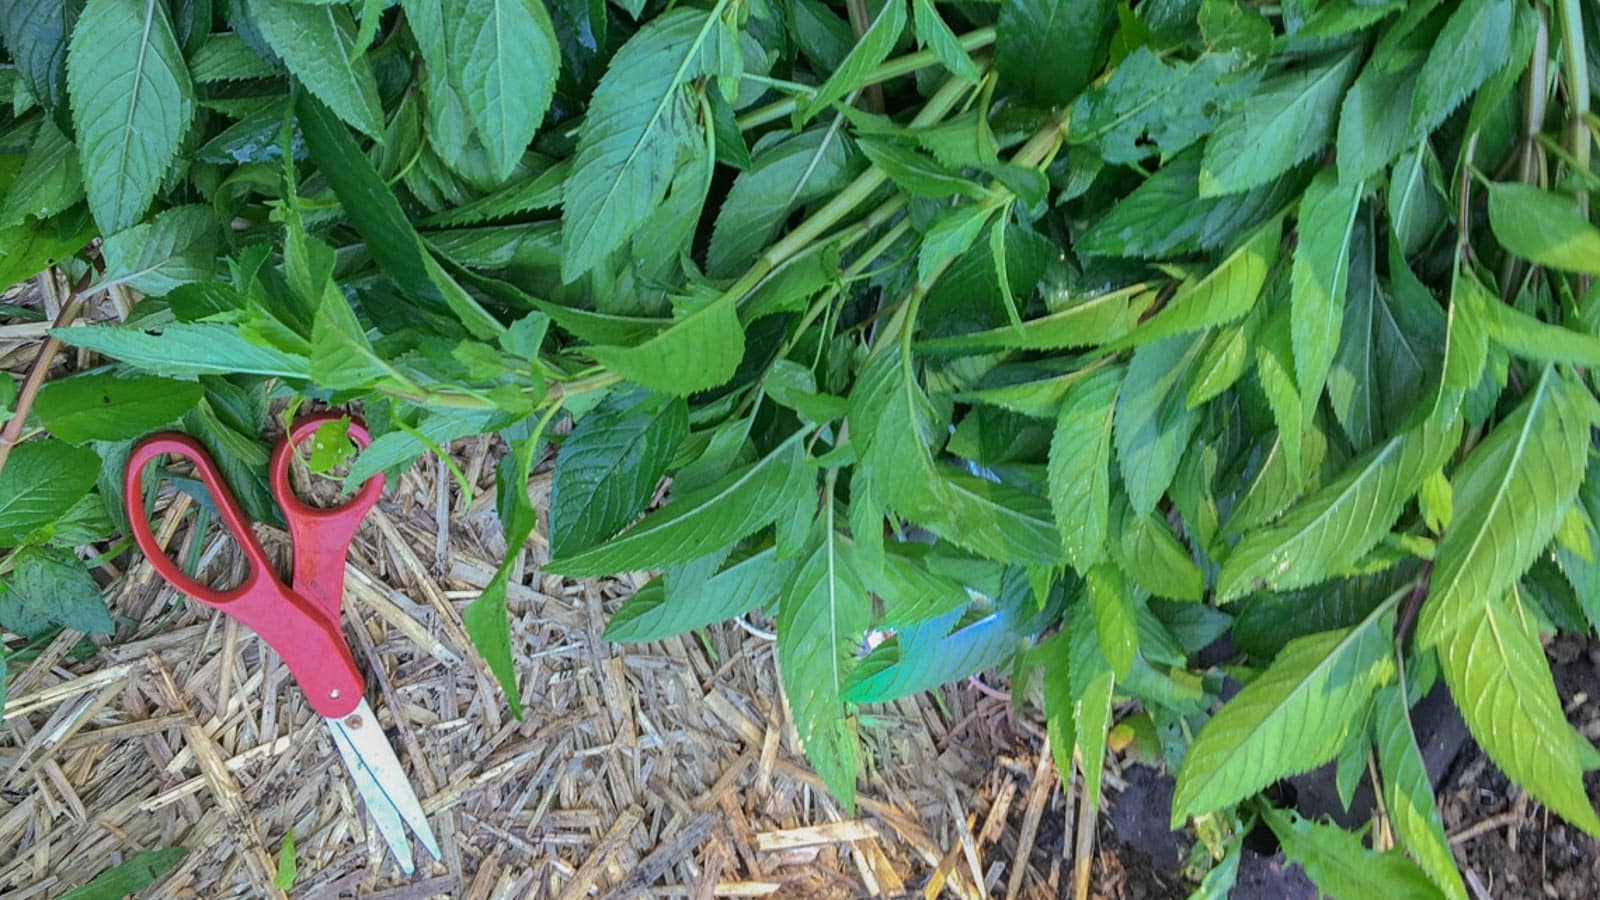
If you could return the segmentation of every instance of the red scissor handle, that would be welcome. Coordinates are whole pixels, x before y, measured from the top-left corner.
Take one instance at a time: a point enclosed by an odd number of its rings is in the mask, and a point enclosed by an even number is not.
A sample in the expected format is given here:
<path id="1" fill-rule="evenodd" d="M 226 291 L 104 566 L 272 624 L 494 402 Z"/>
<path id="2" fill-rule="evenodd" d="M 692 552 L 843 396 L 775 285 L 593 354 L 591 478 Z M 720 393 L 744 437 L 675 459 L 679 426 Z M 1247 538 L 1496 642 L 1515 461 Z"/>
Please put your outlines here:
<path id="1" fill-rule="evenodd" d="M 349 504 L 324 511 L 307 507 L 294 496 L 287 480 L 288 452 L 331 416 L 317 416 L 297 424 L 274 454 L 271 475 L 272 490 L 289 523 L 295 558 L 294 588 L 281 583 L 241 508 L 206 449 L 191 437 L 171 432 L 152 435 L 135 446 L 125 469 L 124 490 L 131 530 L 137 544 L 159 574 L 181 592 L 232 617 L 256 633 L 279 654 L 316 712 L 331 719 L 348 715 L 362 700 L 363 681 L 339 624 L 345 558 L 356 527 L 382 491 L 382 475 L 374 476 Z M 144 502 L 143 475 L 148 464 L 164 454 L 189 459 L 217 508 L 223 522 L 246 557 L 248 571 L 241 585 L 225 591 L 209 588 L 191 579 L 163 552 L 149 526 Z M 370 440 L 364 428 L 352 424 L 351 435 L 364 447 Z"/>

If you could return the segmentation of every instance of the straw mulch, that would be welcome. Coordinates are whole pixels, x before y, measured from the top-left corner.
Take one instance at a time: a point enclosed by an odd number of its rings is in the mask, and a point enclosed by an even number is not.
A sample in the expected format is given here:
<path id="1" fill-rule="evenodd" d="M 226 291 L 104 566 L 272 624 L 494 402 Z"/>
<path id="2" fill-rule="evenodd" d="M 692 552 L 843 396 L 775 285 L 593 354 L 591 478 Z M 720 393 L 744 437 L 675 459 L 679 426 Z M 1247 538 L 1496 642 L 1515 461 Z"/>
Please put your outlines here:
<path id="1" fill-rule="evenodd" d="M 459 620 L 507 551 L 492 512 L 494 441 L 476 437 L 451 446 L 454 461 L 478 489 L 466 496 L 439 460 L 427 458 L 390 488 L 357 537 L 346 574 L 345 623 L 371 699 L 427 810 L 446 857 L 405 879 L 365 815 L 328 736 L 273 653 L 234 621 L 175 594 L 136 556 L 102 563 L 105 597 L 122 627 L 94 648 L 65 633 L 12 679 L 0 731 L 0 897 L 57 897 L 139 850 L 182 845 L 188 855 L 145 894 L 159 897 L 283 896 L 272 882 L 281 845 L 292 828 L 299 876 L 288 893 L 296 897 L 481 898 L 632 896 L 678 897 L 1059 896 L 1070 879 L 1062 846 L 1074 813 L 1033 725 L 1017 717 L 1004 693 L 970 683 L 872 710 L 862 719 L 869 768 L 855 816 L 843 814 L 807 767 L 785 720 L 771 642 L 732 623 L 651 645 L 614 645 L 600 639 L 605 620 L 643 577 L 575 582 L 539 574 L 548 550 L 538 537 L 524 550 L 509 602 L 525 718 L 518 722 L 472 652 Z M 225 583 L 239 564 L 215 528 L 198 536 L 182 524 L 186 496 L 165 497 L 157 527 L 177 559 L 198 552 L 208 576 Z M 37 333 L 0 327 L 0 366 L 20 374 L 36 351 Z M 548 457 L 528 488 L 541 509 L 550 489 Z M 286 534 L 262 527 L 269 550 L 287 552 Z M 64 353 L 63 370 L 92 362 Z"/>

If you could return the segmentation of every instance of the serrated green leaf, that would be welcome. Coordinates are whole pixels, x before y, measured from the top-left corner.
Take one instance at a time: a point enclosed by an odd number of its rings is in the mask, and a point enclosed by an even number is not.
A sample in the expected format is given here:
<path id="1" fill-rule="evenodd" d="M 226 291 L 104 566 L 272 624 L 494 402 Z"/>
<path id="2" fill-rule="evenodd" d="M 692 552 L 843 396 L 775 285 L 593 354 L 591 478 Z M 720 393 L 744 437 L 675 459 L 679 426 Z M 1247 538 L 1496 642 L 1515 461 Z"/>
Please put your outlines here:
<path id="1" fill-rule="evenodd" d="M 1204 815 L 1246 798 L 1280 778 L 1312 769 L 1333 757 L 1364 713 L 1374 691 L 1392 669 L 1391 638 L 1395 593 L 1354 628 L 1319 633 L 1291 641 L 1264 672 L 1221 708 L 1198 733 L 1179 771 L 1172 807 L 1172 823 L 1180 826 L 1190 815 Z"/>
<path id="2" fill-rule="evenodd" d="M 1200 416 L 1186 405 L 1182 388 L 1187 372 L 1196 359 L 1203 342 L 1192 336 L 1178 336 L 1139 346 L 1134 352 L 1118 397 L 1113 430 L 1118 463 L 1134 514 L 1148 516 L 1169 486 Z"/>
<path id="3" fill-rule="evenodd" d="M 1417 80 L 1411 103 L 1410 134 L 1416 136 L 1432 131 L 1466 98 L 1509 61 L 1514 4 L 1511 0 L 1464 0 L 1454 10 L 1435 40 Z"/>
<path id="4" fill-rule="evenodd" d="M 342 120 L 378 141 L 383 140 L 385 122 L 373 73 L 361 48 L 356 45 L 357 27 L 348 7 L 340 5 L 309 5 L 289 0 L 250 0 L 250 14 L 265 40 L 301 82 Z"/>
<path id="5" fill-rule="evenodd" d="M 87 442 L 131 440 L 175 421 L 199 403 L 204 390 L 200 383 L 149 376 L 121 377 L 108 373 L 87 373 L 49 382 L 38 394 L 34 409 L 44 427 L 54 436 L 73 445 L 81 445 Z"/>
<path id="6" fill-rule="evenodd" d="M 189 205 L 165 210 L 148 222 L 139 224 L 106 238 L 102 246 L 102 254 L 106 264 L 98 282 L 101 289 L 118 284 L 126 284 L 148 295 L 161 296 L 185 283 L 210 281 L 215 273 L 218 224 L 208 207 Z"/>
<path id="7" fill-rule="evenodd" d="M 785 587 L 777 612 L 777 654 L 779 670 L 801 747 L 830 790 L 849 814 L 853 814 L 858 750 L 854 718 L 847 713 L 843 693 L 856 659 L 855 646 L 869 624 L 870 602 L 847 544 L 834 529 L 833 502 L 825 497 L 823 514 L 818 518 L 810 552 Z"/>
<path id="8" fill-rule="evenodd" d="M 422 219 L 419 224 L 428 227 L 453 227 L 478 224 L 537 210 L 555 209 L 561 205 L 564 184 L 571 174 L 570 160 L 562 160 L 550 164 L 537 174 L 525 179 L 514 181 L 497 191 L 458 207 L 440 212 Z"/>
<path id="9" fill-rule="evenodd" d="M 715 277 L 733 277 L 750 264 L 780 229 L 791 210 L 802 204 L 840 189 L 854 173 L 855 168 L 847 141 L 837 129 L 816 128 L 761 148 L 753 155 L 751 168 L 737 177 L 716 218 L 707 255 L 707 272 Z"/>
<path id="10" fill-rule="evenodd" d="M 1282 590 L 1308 586 L 1333 576 L 1353 564 L 1383 538 L 1427 475 L 1437 470 L 1455 449 L 1459 436 L 1459 421 L 1444 431 L 1430 419 L 1386 441 L 1351 462 L 1340 477 L 1296 505 L 1271 526 L 1249 534 L 1235 546 L 1224 561 L 1217 579 L 1217 598 L 1222 603 L 1261 588 Z"/>
<path id="11" fill-rule="evenodd" d="M 1489 192 L 1489 220 L 1496 238 L 1507 251 L 1541 265 L 1593 275 L 1600 275 L 1600 229 L 1589 223 L 1576 201 L 1569 197 L 1528 185 L 1516 183 L 1493 183 Z"/>
<path id="12" fill-rule="evenodd" d="M 1116 164 L 1136 163 L 1155 154 L 1168 159 L 1207 136 L 1236 105 L 1247 97 L 1256 80 L 1255 72 L 1234 76 L 1232 57 L 1206 53 L 1193 63 L 1164 59 L 1147 47 L 1140 47 L 1125 58 L 1105 81 L 1097 83 L 1081 94 L 1073 105 L 1069 142 L 1092 146 L 1105 162 Z"/>
<path id="13" fill-rule="evenodd" d="M 1085 594 L 1092 612 L 1101 653 L 1119 679 L 1127 676 L 1138 650 L 1137 613 L 1134 596 L 1121 571 L 1114 565 L 1102 564 L 1090 569 L 1085 576 Z"/>
<path id="14" fill-rule="evenodd" d="M 191 76 L 195 83 L 204 84 L 275 77 L 282 74 L 282 70 L 253 50 L 244 39 L 234 33 L 212 34 L 190 58 Z"/>
<path id="15" fill-rule="evenodd" d="M 1110 349 L 1120 349 L 1179 334 L 1202 330 L 1233 321 L 1247 314 L 1260 296 L 1269 271 L 1277 260 L 1281 231 L 1280 223 L 1274 219 L 1258 230 L 1200 279 L 1184 283 L 1161 310 L 1141 324 L 1130 334 L 1110 344 Z"/>
<path id="16" fill-rule="evenodd" d="M 920 352 L 943 354 L 977 353 L 1001 349 L 1048 350 L 1097 345 L 1122 337 L 1136 325 L 1141 314 L 1154 301 L 1155 293 L 1141 284 L 1130 288 L 1110 292 L 1074 303 L 1054 313 L 1024 321 L 1021 330 L 1008 326 L 948 337 L 918 341 L 914 348 Z"/>
<path id="17" fill-rule="evenodd" d="M 290 890 L 299 874 L 295 856 L 295 846 L 292 827 L 285 832 L 277 857 L 273 879 L 273 886 L 282 890 Z"/>
<path id="18" fill-rule="evenodd" d="M 97 233 L 93 222 L 84 216 L 76 228 L 58 228 L 56 222 L 28 222 L 7 228 L 0 228 L 0 280 L 9 285 L 17 284 L 74 255 L 88 243 Z"/>
<path id="19" fill-rule="evenodd" d="M 679 320 L 641 344 L 631 347 L 597 346 L 587 348 L 587 352 L 605 366 L 628 380 L 650 389 L 681 396 L 720 386 L 733 376 L 744 354 L 744 333 L 739 323 L 733 295 L 724 295 Z"/>
<path id="20" fill-rule="evenodd" d="M 1435 403 L 1435 414 L 1453 414 L 1453 409 L 1464 395 L 1478 385 L 1488 358 L 1487 320 L 1488 307 L 1498 302 L 1470 271 L 1459 268 L 1453 279 L 1447 322 L 1445 349 L 1438 392 Z"/>
<path id="21" fill-rule="evenodd" d="M 872 135 L 860 135 L 855 144 L 872 163 L 885 172 L 893 182 L 913 195 L 940 199 L 955 196 L 980 197 L 984 194 L 981 185 L 948 168 L 930 156 L 920 153 L 911 145 L 889 138 Z"/>
<path id="22" fill-rule="evenodd" d="M 1345 94 L 1341 105 L 1336 138 L 1336 160 L 1340 185 L 1351 186 L 1359 184 L 1377 175 L 1418 139 L 1408 124 L 1410 102 L 1422 63 L 1420 52 L 1404 67 L 1388 68 L 1375 59 L 1370 60 Z"/>
<path id="23" fill-rule="evenodd" d="M 1185 548 L 1159 513 L 1141 518 L 1133 515 L 1121 499 L 1113 503 L 1113 534 L 1109 547 L 1112 558 L 1126 575 L 1138 585 L 1156 596 L 1182 600 L 1200 600 L 1204 590 L 1204 577 Z"/>
<path id="24" fill-rule="evenodd" d="M 1380 689 L 1374 701 L 1372 722 L 1386 808 L 1399 842 L 1438 888 L 1451 900 L 1466 900 L 1467 894 L 1456 865 L 1445 833 L 1429 775 L 1408 712 L 1403 668 L 1400 683 Z"/>
<path id="25" fill-rule="evenodd" d="M 839 99 L 865 85 L 871 73 L 886 60 L 898 41 L 907 23 L 906 0 L 886 0 L 855 45 L 808 102 L 803 105 L 799 114 L 800 123 L 804 123 Z"/>
<path id="26" fill-rule="evenodd" d="M 42 104 L 57 113 L 56 122 L 65 123 L 68 103 L 67 70 L 69 39 L 84 8 L 84 0 L 15 0 L 0 6 L 0 34 L 28 90 Z"/>
<path id="27" fill-rule="evenodd" d="M 1305 408 L 1314 408 L 1320 398 L 1338 343 L 1350 273 L 1350 248 L 1355 236 L 1363 186 L 1341 187 L 1332 169 L 1323 169 L 1308 188 L 1299 209 L 1299 240 L 1295 250 L 1291 278 L 1291 337 L 1296 379 Z"/>
<path id="28" fill-rule="evenodd" d="M 579 577 L 663 567 L 689 561 L 747 537 L 783 513 L 776 505 L 799 453 L 799 441 L 807 432 L 796 432 L 753 465 L 734 471 L 705 487 L 670 499 L 668 503 L 619 537 L 568 558 L 551 560 L 545 571 Z"/>
<path id="29" fill-rule="evenodd" d="M 1104 557 L 1109 520 L 1112 417 L 1124 371 L 1115 365 L 1095 372 L 1070 387 L 1060 409 L 1050 447 L 1048 473 L 1051 503 L 1060 532 L 1063 550 L 1079 572 L 1086 571 Z"/>
<path id="30" fill-rule="evenodd" d="M 1311 481 L 1321 465 L 1327 449 L 1326 437 L 1315 427 L 1306 430 L 1298 443 L 1300 457 L 1298 470 L 1292 468 L 1290 457 L 1281 433 L 1275 433 L 1246 481 L 1221 533 L 1225 537 L 1235 537 L 1273 520 L 1299 496 L 1304 486 Z"/>
<path id="31" fill-rule="evenodd" d="M 996 65 L 1003 86 L 1017 92 L 1036 107 L 1050 107 L 1067 104 L 1084 88 L 1095 70 L 1097 50 L 1108 27 L 1114 22 L 1115 5 L 1109 0 L 1002 0 L 997 28 Z"/>
<path id="32" fill-rule="evenodd" d="M 90 208 L 103 233 L 113 234 L 141 220 L 176 157 L 194 114 L 194 91 L 164 4 L 153 0 L 89 0 L 68 49 L 67 87 L 72 99 L 73 124 Z"/>
<path id="33" fill-rule="evenodd" d="M 1323 895 L 1351 900 L 1430 900 L 1442 896 L 1419 869 L 1395 851 L 1377 853 L 1365 847 L 1357 834 L 1336 825 L 1310 821 L 1293 812 L 1269 810 L 1266 820 L 1278 838 L 1287 859 L 1301 865 Z"/>
<path id="34" fill-rule="evenodd" d="M 632 235 L 663 199 L 684 147 L 697 152 L 704 142 L 688 137 L 695 127 L 681 87 L 690 80 L 712 71 L 726 52 L 726 33 L 717 16 L 692 8 L 678 8 L 656 18 L 640 30 L 616 53 L 593 95 L 580 136 L 564 201 L 562 275 L 569 283 L 594 267 Z"/>
<path id="35" fill-rule="evenodd" d="M 1537 632 L 1515 589 L 1503 595 L 1486 594 L 1460 617 L 1439 644 L 1440 665 L 1452 695 L 1475 740 L 1511 780 L 1570 823 L 1593 835 L 1600 834 L 1600 823 L 1584 789 L 1575 734 L 1567 723 Z"/>
<path id="36" fill-rule="evenodd" d="M 1488 335 L 1494 342 L 1515 355 L 1534 360 L 1588 366 L 1600 366 L 1600 338 L 1570 328 L 1544 322 L 1511 306 L 1501 303 L 1490 303 L 1484 305 Z"/>
<path id="37" fill-rule="evenodd" d="M 561 446 L 552 482 L 550 509 L 550 554 L 562 558 L 598 545 L 634 520 L 649 501 L 688 431 L 687 408 L 681 400 L 639 391 L 612 393 L 583 418 Z"/>
<path id="38" fill-rule="evenodd" d="M 1476 610 L 1511 587 L 1555 535 L 1583 480 L 1587 461 L 1592 401 L 1584 388 L 1549 367 L 1521 404 L 1473 449 L 1451 477 L 1454 496 L 1453 522 L 1439 542 L 1428 598 L 1421 611 L 1417 635 L 1423 647 L 1444 643 L 1457 628 L 1479 622 Z"/>
<path id="39" fill-rule="evenodd" d="M 1244 231 L 1269 219 L 1295 198 L 1302 186 L 1296 178 L 1288 176 L 1268 182 L 1245 193 L 1214 197 L 1201 195 L 1200 185 L 1202 153 L 1196 147 L 1167 162 L 1101 218 L 1076 242 L 1077 252 L 1088 255 L 1163 258 L 1222 246 Z"/>
<path id="40" fill-rule="evenodd" d="M 0 209 L 0 228 L 16 224 L 31 216 L 41 222 L 69 208 L 85 197 L 81 171 L 75 147 L 51 119 L 40 122 L 37 135 L 20 170 L 5 193 L 4 205 Z"/>
<path id="41" fill-rule="evenodd" d="M 664 579 L 652 581 L 627 600 L 608 622 L 603 637 L 610 641 L 644 642 L 658 640 L 738 616 L 774 600 L 788 579 L 793 568 L 793 562 L 778 559 L 775 548 L 768 548 L 734 563 L 688 591 L 676 593 L 668 589 Z"/>
<path id="42" fill-rule="evenodd" d="M 1443 188 L 1443 177 L 1437 158 L 1429 145 L 1425 141 L 1417 149 L 1403 153 L 1393 167 L 1386 199 L 1388 216 L 1402 254 L 1412 254 L 1420 250 L 1445 222 L 1448 214 L 1448 207 Z"/>
<path id="43" fill-rule="evenodd" d="M 942 65 L 959 77 L 973 84 L 977 84 L 980 77 L 978 69 L 955 35 L 939 14 L 932 0 L 912 0 L 913 28 L 919 43 L 931 49 Z"/>
<path id="44" fill-rule="evenodd" d="M 443 11 L 447 29 L 444 37 L 448 50 L 449 80 L 457 90 L 500 179 L 509 177 L 542 121 L 553 95 L 561 56 L 553 27 L 542 0 L 444 0 Z"/>
<path id="45" fill-rule="evenodd" d="M 1377 278 L 1373 230 L 1369 218 L 1360 223 L 1350 251 L 1350 281 L 1339 338 L 1339 345 L 1327 377 L 1327 395 L 1334 414 L 1356 451 L 1365 450 L 1383 435 L 1393 433 L 1426 393 L 1428 383 L 1440 369 L 1445 338 L 1445 320 L 1433 300 L 1398 288 L 1387 292 Z"/>
<path id="46" fill-rule="evenodd" d="M 1221 121 L 1205 144 L 1203 165 L 1199 177 L 1200 195 L 1209 197 L 1245 191 L 1270 181 L 1316 153 L 1333 137 L 1339 103 L 1360 59 L 1359 51 L 1349 51 L 1324 63 L 1267 79 L 1233 115 Z"/>
<path id="47" fill-rule="evenodd" d="M 82 561 L 71 550 L 50 546 L 30 546 L 17 551 L 12 558 L 14 568 L 7 586 L 10 594 L 31 612 L 67 628 L 89 634 L 104 635 L 112 632 L 114 624 L 102 598 L 100 588 Z"/>

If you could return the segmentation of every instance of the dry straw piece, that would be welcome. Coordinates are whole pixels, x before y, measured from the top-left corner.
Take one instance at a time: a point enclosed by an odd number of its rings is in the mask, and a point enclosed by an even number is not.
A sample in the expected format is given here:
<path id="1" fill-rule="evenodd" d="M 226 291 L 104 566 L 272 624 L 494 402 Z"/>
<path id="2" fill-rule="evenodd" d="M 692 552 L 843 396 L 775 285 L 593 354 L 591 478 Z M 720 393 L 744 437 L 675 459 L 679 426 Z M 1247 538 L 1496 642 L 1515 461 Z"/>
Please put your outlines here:
<path id="1" fill-rule="evenodd" d="M 1070 867 L 1060 857 L 1068 805 L 1034 727 L 1016 719 L 1005 698 L 962 685 L 866 711 L 869 771 L 855 818 L 844 816 L 805 764 L 784 718 L 772 644 L 730 624 L 648 645 L 615 645 L 600 638 L 606 618 L 637 585 L 633 578 L 576 582 L 538 574 L 548 552 L 539 536 L 524 549 L 509 603 L 525 719 L 517 722 L 473 655 L 459 620 L 507 551 L 492 509 L 495 444 L 476 437 L 450 446 L 454 461 L 479 490 L 464 497 L 445 467 L 424 461 L 395 482 L 356 538 L 347 572 L 345 626 L 389 735 L 414 781 L 445 852 L 445 861 L 405 882 L 366 818 L 322 726 L 273 654 L 247 630 L 172 591 L 138 558 L 106 562 L 101 571 L 107 601 L 122 627 L 88 655 L 76 634 L 64 634 L 13 677 L 0 730 L 0 897 L 56 897 L 140 850 L 181 845 L 188 855 L 146 894 L 163 897 L 282 896 L 272 879 L 285 834 L 292 830 L 299 876 L 288 892 L 294 897 L 483 898 L 676 897 L 1059 896 Z M 207 575 L 225 579 L 237 562 L 224 544 L 179 526 L 187 496 L 163 496 L 156 533 L 184 553 L 195 539 Z M 37 352 L 38 334 L 0 334 L 0 366 L 20 372 Z M 537 508 L 547 505 L 551 459 L 546 458 L 528 487 Z M 287 535 L 262 527 L 269 551 L 287 553 Z"/>

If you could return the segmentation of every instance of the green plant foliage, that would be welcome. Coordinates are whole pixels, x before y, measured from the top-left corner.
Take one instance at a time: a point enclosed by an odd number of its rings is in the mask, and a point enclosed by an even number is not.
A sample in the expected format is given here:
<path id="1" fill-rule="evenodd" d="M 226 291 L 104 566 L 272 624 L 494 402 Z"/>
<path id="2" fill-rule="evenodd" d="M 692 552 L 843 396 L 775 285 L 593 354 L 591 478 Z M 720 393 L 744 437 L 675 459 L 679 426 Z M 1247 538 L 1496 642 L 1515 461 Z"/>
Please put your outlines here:
<path id="1" fill-rule="evenodd" d="M 1495 0 L 1326 3 L 836 0 L 404 0 L 400 2 L 19 0 L 0 8 L 0 286 L 50 273 L 72 288 L 44 321 L 32 305 L 0 305 L 0 327 L 73 348 L 40 380 L 0 380 L 0 654 L 14 667 L 65 629 L 119 637 L 89 561 L 123 552 L 116 482 L 131 441 L 154 429 L 184 429 L 212 448 L 251 515 L 272 516 L 265 481 L 270 421 L 308 401 L 363 417 L 374 440 L 358 452 L 335 427 L 313 467 L 392 476 L 461 438 L 502 446 L 492 497 L 508 548 L 547 540 L 549 575 L 629 575 L 642 585 L 605 626 L 611 641 L 659 640 L 741 617 L 773 632 L 781 682 L 801 747 L 846 808 L 869 761 L 877 704 L 988 670 L 1009 674 L 1019 704 L 1039 697 L 1058 766 L 1082 765 L 1090 804 L 1120 715 L 1178 776 L 1172 822 L 1191 823 L 1216 865 L 1191 871 L 1203 897 L 1225 892 L 1238 874 L 1240 834 L 1263 819 L 1327 894 L 1464 895 L 1410 725 L 1410 702 L 1437 670 L 1485 752 L 1521 789 L 1577 827 L 1600 832 L 1580 777 L 1594 751 L 1568 726 L 1542 649 L 1545 633 L 1600 624 L 1600 476 L 1592 466 L 1600 346 L 1592 8 Z M 1273 807 L 1268 784 L 1333 760 L 1342 793 L 1373 772 L 1399 849 L 1375 854 L 1360 837 Z M 461 615 L 471 652 L 521 714 L 509 603 L 523 555 L 512 551 Z M 535 474 L 551 484 L 549 510 L 536 509 Z"/>

